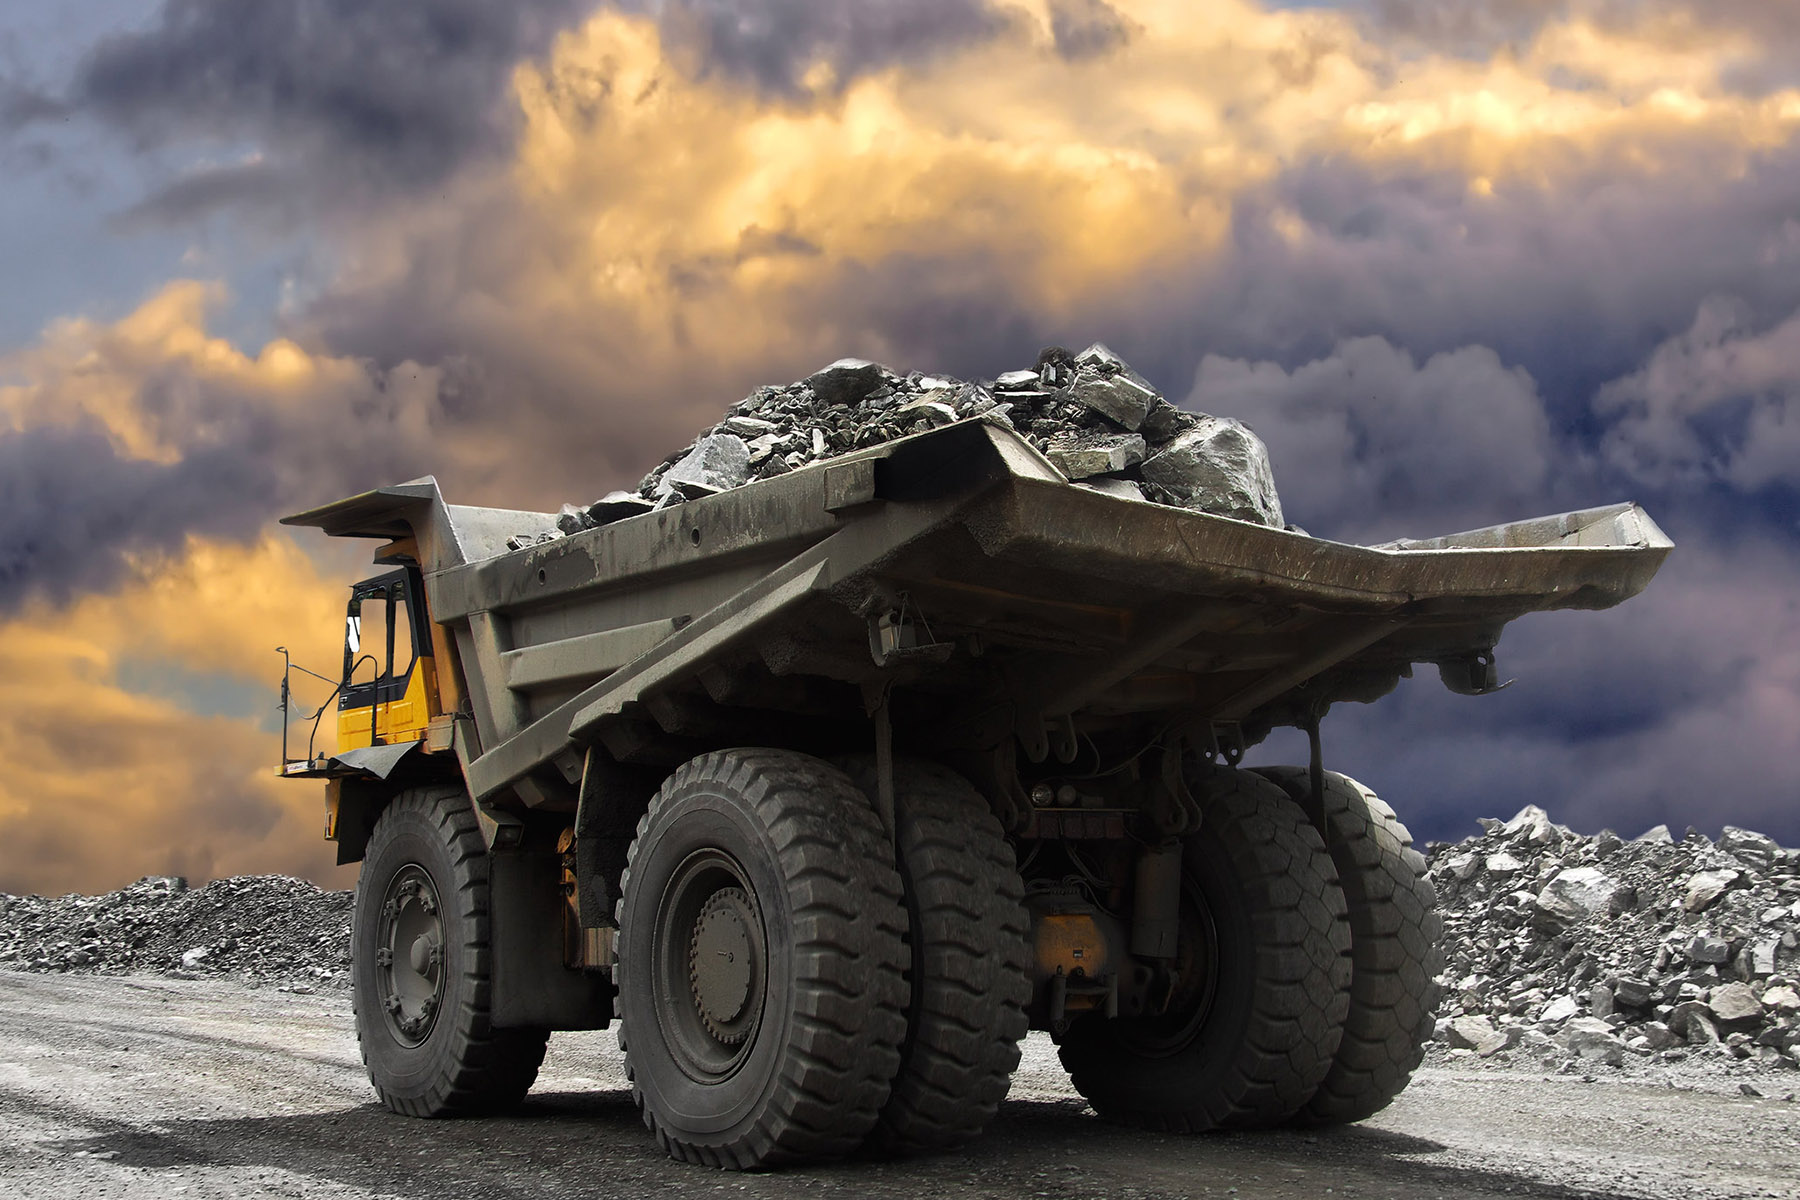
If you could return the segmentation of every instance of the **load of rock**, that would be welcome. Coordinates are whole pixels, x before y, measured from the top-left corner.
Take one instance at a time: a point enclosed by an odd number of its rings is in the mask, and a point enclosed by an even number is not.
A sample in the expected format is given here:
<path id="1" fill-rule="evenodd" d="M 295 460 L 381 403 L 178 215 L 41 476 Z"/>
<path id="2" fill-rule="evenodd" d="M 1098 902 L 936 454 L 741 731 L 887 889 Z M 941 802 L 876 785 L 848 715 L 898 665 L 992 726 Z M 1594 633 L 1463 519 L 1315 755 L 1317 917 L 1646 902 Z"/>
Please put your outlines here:
<path id="1" fill-rule="evenodd" d="M 1107 347 L 1097 343 L 1076 354 L 1058 347 L 1044 350 L 1034 367 L 975 382 L 917 372 L 901 375 L 869 361 L 844 358 L 786 386 L 763 386 L 732 406 L 721 421 L 651 471 L 634 492 L 616 491 L 586 506 L 564 505 L 557 524 L 565 535 L 790 472 L 807 465 L 969 418 L 990 420 L 1017 431 L 1071 480 L 1109 495 L 1182 507 L 1276 527 L 1284 522 L 1263 442 L 1240 421 L 1179 410 Z"/>
<path id="2" fill-rule="evenodd" d="M 32 971 L 97 973 L 154 972 L 189 978 L 220 974 L 296 992 L 347 985 L 351 892 L 326 891 L 307 881 L 283 876 L 249 876 L 223 879 L 192 889 L 181 877 L 147 877 L 119 891 L 100 896 L 0 896 L 0 968 Z"/>
<path id="3" fill-rule="evenodd" d="M 1586 837 L 1552 822 L 1542 809 L 1530 805 L 1509 821 L 1483 820 L 1483 835 L 1430 849 L 1431 873 L 1445 922 L 1446 969 L 1436 1037 L 1453 1053 L 1480 1058 L 1620 1066 L 1633 1061 L 1743 1063 L 1781 1069 L 1800 1067 L 1800 850 L 1784 849 L 1765 835 L 1727 825 L 1716 842 L 1691 829 L 1678 840 L 1662 825 L 1628 841 L 1609 831 Z"/>

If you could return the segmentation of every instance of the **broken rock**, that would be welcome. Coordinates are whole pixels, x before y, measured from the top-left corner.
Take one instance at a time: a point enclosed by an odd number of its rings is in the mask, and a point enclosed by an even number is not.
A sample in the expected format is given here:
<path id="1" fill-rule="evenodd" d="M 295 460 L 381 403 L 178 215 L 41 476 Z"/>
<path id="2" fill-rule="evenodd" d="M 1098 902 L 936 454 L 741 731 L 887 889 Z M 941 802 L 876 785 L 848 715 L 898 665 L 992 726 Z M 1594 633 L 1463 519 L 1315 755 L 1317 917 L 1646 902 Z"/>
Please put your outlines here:
<path id="1" fill-rule="evenodd" d="M 1142 425 L 1157 397 L 1154 392 L 1124 374 L 1106 375 L 1085 367 L 1077 373 L 1068 395 L 1071 400 L 1098 413 L 1127 430 L 1135 431 Z"/>
<path id="2" fill-rule="evenodd" d="M 1749 865 L 1767 869 L 1781 849 L 1774 840 L 1760 833 L 1726 825 L 1717 844 L 1719 848 Z"/>
<path id="3" fill-rule="evenodd" d="M 1620 976 L 1614 983 L 1613 992 L 1615 1003 L 1625 1007 L 1640 1009 L 1649 1007 L 1652 997 L 1651 987 L 1648 981 L 1630 976 Z"/>
<path id="4" fill-rule="evenodd" d="M 1143 461 L 1147 446 L 1143 438 L 1135 434 L 1093 437 L 1082 442 L 1053 445 L 1046 457 L 1072 481 L 1099 475 L 1117 473 Z"/>
<path id="5" fill-rule="evenodd" d="M 633 492 L 614 490 L 587 508 L 587 517 L 594 525 L 602 525 L 650 511 L 656 506 L 653 502 Z"/>
<path id="6" fill-rule="evenodd" d="M 1497 875 L 1508 875 L 1516 873 L 1522 869 L 1523 863 L 1512 855 L 1503 851 L 1489 856 L 1485 861 L 1486 870 L 1490 873 Z"/>
<path id="7" fill-rule="evenodd" d="M 1538 1019 L 1541 1025 L 1555 1025 L 1560 1024 L 1574 1017 L 1579 1011 L 1579 1005 L 1573 997 L 1561 996 L 1550 1002 L 1541 1012 Z"/>
<path id="8" fill-rule="evenodd" d="M 1754 989 L 1745 983 L 1734 982 L 1713 989 L 1708 1004 L 1721 1027 L 1732 1029 L 1744 1028 L 1755 1024 L 1763 1014 L 1763 1006 Z"/>
<path id="9" fill-rule="evenodd" d="M 1567 830 L 1553 823 L 1542 808 L 1533 803 L 1524 807 L 1502 827 L 1504 833 L 1510 838 L 1522 837 L 1527 843 L 1537 846 L 1547 845 L 1559 840 L 1561 835 L 1566 834 Z"/>
<path id="10" fill-rule="evenodd" d="M 1081 481 L 1078 486 L 1117 498 L 1143 501 L 1145 499 L 1142 489 L 1138 484 L 1130 480 L 1099 477 Z"/>
<path id="11" fill-rule="evenodd" d="M 663 477 L 658 487 L 659 493 L 665 496 L 690 484 L 714 492 L 727 490 L 747 482 L 750 476 L 750 452 L 745 442 L 734 434 L 714 434 L 700 439 L 689 452 L 675 463 Z"/>
<path id="12" fill-rule="evenodd" d="M 1689 962 L 1705 964 L 1722 964 L 1730 959 L 1730 944 L 1726 940 L 1710 935 L 1702 934 L 1691 938 L 1682 952 Z"/>
<path id="13" fill-rule="evenodd" d="M 1180 505 L 1280 529 L 1284 522 L 1265 446 L 1248 427 L 1233 419 L 1208 416 L 1145 461 L 1141 469 L 1145 479 L 1169 492 Z"/>
<path id="14" fill-rule="evenodd" d="M 1536 905 L 1541 912 L 1562 923 L 1573 923 L 1607 911 L 1617 885 L 1611 878 L 1593 867 L 1576 867 L 1561 871 L 1549 881 L 1536 897 Z"/>
<path id="15" fill-rule="evenodd" d="M 1760 998 L 1761 1003 L 1769 1009 L 1784 1013 L 1800 1012 L 1800 991 L 1789 985 L 1780 985 L 1767 989 Z"/>
<path id="16" fill-rule="evenodd" d="M 1453 1049 L 1471 1050 L 1485 1057 L 1505 1047 L 1506 1036 L 1496 1030 L 1490 1021 L 1481 1017 L 1461 1017 L 1450 1021 L 1446 1036 L 1446 1043 Z"/>
<path id="17" fill-rule="evenodd" d="M 843 358 L 837 360 L 808 377 L 805 382 L 819 400 L 831 405 L 850 405 L 861 401 L 885 382 L 888 373 L 879 364 L 856 358 Z"/>
<path id="18" fill-rule="evenodd" d="M 1604 1020 L 1592 1017 L 1578 1017 L 1569 1021 L 1559 1037 L 1563 1044 L 1583 1060 L 1598 1061 L 1611 1066 L 1618 1066 L 1622 1064 L 1626 1047 L 1624 1043 Z"/>
<path id="19" fill-rule="evenodd" d="M 1724 869 L 1698 872 L 1688 879 L 1682 906 L 1690 913 L 1703 911 L 1718 899 L 1740 876 L 1739 871 Z"/>

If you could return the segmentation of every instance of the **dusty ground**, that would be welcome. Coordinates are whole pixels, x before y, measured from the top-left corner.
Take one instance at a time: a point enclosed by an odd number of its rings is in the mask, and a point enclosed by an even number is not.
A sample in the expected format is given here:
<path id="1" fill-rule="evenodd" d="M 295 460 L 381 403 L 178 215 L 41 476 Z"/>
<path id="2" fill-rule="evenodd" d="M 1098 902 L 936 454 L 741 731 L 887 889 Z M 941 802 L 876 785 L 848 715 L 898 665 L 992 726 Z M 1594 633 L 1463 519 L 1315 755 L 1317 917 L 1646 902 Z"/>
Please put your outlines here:
<path id="1" fill-rule="evenodd" d="M 1800 1196 L 1800 1104 L 1706 1089 L 1449 1067 L 1428 1068 L 1394 1107 L 1362 1126 L 1324 1132 L 1169 1138 L 1106 1127 L 1071 1093 L 1048 1043 L 1034 1034 L 1011 1098 L 990 1135 L 960 1155 L 896 1163 L 860 1163 L 758 1176 L 724 1174 L 665 1161 L 648 1141 L 626 1090 L 610 1034 L 558 1035 L 532 1098 L 520 1117 L 474 1122 L 423 1122 L 394 1117 L 372 1103 L 351 1033 L 346 994 L 296 995 L 216 981 L 0 974 L 0 1197 L 94 1200 L 106 1197 L 476 1197 L 499 1200 L 569 1196 L 928 1197 L 1494 1197 L 1498 1196 L 1719 1197 Z"/>

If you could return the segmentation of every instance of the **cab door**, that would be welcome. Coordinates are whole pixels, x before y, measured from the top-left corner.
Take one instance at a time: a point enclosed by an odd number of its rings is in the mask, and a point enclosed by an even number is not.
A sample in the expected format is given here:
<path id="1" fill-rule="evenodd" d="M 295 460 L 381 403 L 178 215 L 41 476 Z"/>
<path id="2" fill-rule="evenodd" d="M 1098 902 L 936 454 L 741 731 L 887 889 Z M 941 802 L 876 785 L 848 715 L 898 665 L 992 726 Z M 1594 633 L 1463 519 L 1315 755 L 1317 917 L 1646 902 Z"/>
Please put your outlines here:
<path id="1" fill-rule="evenodd" d="M 347 607 L 343 684 L 339 698 L 338 751 L 423 739 L 430 716 L 432 671 L 429 632 L 424 620 L 421 579 L 416 569 L 405 568 L 355 584 Z"/>

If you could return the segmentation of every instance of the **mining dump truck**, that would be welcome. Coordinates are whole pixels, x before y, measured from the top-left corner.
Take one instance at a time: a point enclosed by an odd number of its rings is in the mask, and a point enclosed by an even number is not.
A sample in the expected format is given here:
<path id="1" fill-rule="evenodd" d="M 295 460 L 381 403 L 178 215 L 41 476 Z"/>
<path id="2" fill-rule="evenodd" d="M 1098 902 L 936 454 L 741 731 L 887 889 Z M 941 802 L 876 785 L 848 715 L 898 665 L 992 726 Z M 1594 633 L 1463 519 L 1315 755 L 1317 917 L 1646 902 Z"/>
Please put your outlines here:
<path id="1" fill-rule="evenodd" d="M 1508 620 L 1539 609 L 1605 609 L 1642 590 L 1672 546 L 1646 513 L 1630 503 L 1371 549 L 1077 487 L 1005 424 L 976 418 L 562 537 L 554 514 L 448 505 L 432 478 L 380 489 L 286 519 L 337 536 L 380 539 L 379 574 L 351 588 L 332 748 L 284 757 L 284 775 L 326 780 L 326 830 L 342 863 L 360 862 L 352 950 L 356 1030 L 374 1088 L 393 1111 L 425 1117 L 500 1111 L 526 1096 L 552 1031 L 618 1025 L 627 1072 L 646 1125 L 672 1156 L 742 1169 L 848 1154 L 937 1151 L 976 1136 L 997 1113 L 1028 1029 L 1049 1031 L 1077 1089 L 1105 1119 L 1179 1132 L 1356 1121 L 1384 1107 L 1406 1084 L 1431 1029 L 1441 963 L 1433 891 L 1404 825 L 1368 788 L 1323 766 L 1318 729 L 1332 704 L 1374 701 L 1423 664 L 1459 694 L 1496 689 L 1495 643 Z M 1309 763 L 1247 770 L 1243 753 L 1281 725 L 1309 732 Z"/>

